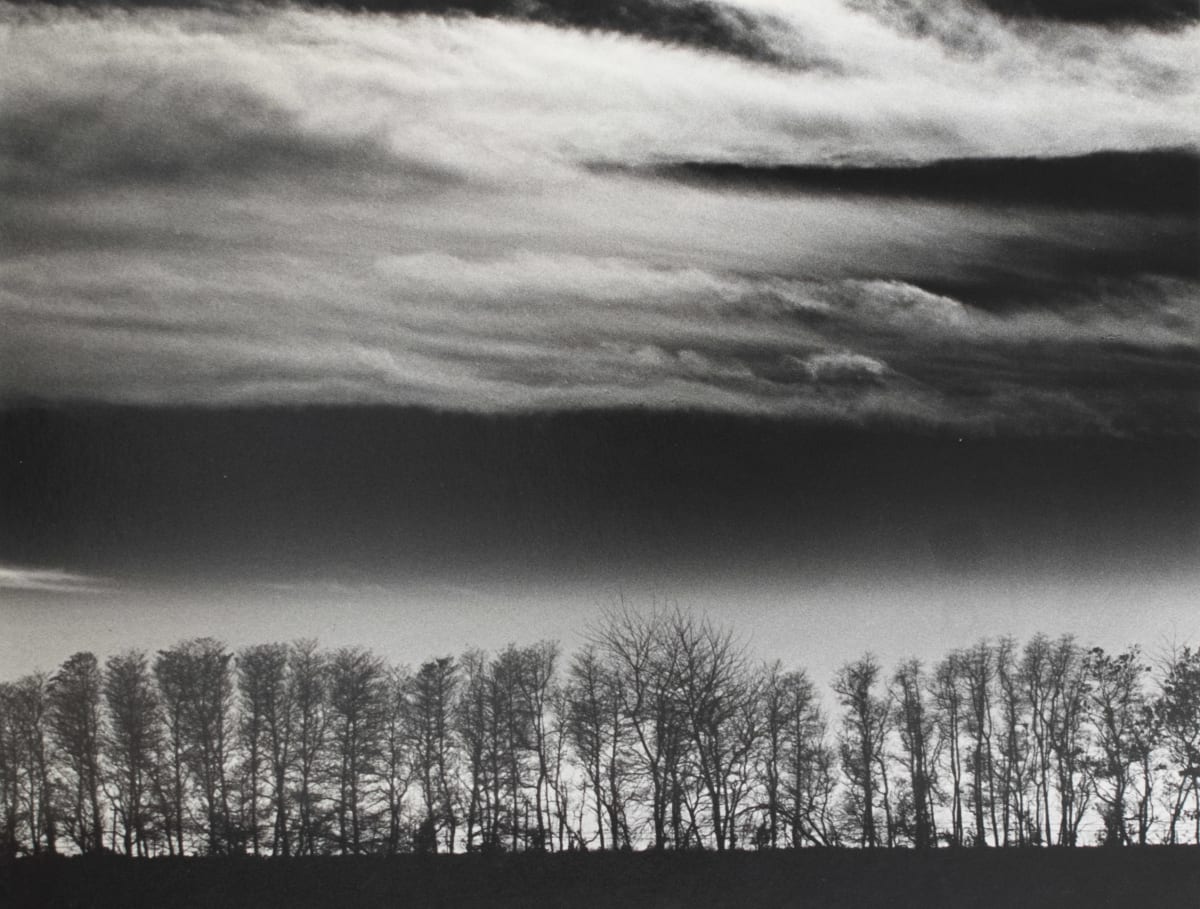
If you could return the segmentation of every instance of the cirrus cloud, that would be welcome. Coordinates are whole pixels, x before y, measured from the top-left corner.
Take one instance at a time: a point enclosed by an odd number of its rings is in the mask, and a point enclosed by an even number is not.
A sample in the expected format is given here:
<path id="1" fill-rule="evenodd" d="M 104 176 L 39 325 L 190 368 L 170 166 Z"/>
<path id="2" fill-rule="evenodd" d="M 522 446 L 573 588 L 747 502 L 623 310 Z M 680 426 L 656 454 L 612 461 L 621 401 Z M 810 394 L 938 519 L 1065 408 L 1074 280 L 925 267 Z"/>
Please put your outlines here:
<path id="1" fill-rule="evenodd" d="M 58 569 L 37 568 L 8 565 L 0 565 L 0 590 L 41 593 L 72 594 L 92 594 L 110 589 L 112 583 L 104 579 Z"/>
<path id="2" fill-rule="evenodd" d="M 0 6 L 5 48 L 0 103 L 0 227 L 7 237 L 0 286 L 0 397 L 212 404 L 374 402 L 479 410 L 640 405 L 855 420 L 886 418 L 960 427 L 1099 428 L 1194 425 L 1185 390 L 1196 387 L 1196 278 L 1180 260 L 1196 230 L 1178 211 L 1125 213 L 837 194 L 724 192 L 655 177 L 653 164 L 686 161 L 879 165 L 969 156 L 1050 155 L 1197 146 L 1200 95 L 1195 29 L 1110 31 L 1071 25 L 1016 26 L 996 16 L 973 20 L 970 54 L 958 12 L 937 34 L 920 34 L 834 0 L 804 6 L 742 5 L 769 18 L 772 48 L 801 66 L 776 66 L 625 35 L 471 17 L 355 16 L 293 7 L 82 12 Z"/>

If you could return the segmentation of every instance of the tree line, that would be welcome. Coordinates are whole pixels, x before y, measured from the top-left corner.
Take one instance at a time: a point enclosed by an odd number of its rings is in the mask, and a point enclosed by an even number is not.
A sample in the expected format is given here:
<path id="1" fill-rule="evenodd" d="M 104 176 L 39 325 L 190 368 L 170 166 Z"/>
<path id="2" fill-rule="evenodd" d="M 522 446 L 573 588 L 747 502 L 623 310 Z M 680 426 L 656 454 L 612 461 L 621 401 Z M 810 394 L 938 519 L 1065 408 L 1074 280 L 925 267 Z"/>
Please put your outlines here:
<path id="1" fill-rule="evenodd" d="M 1061 846 L 1200 842 L 1200 649 L 1177 648 L 1150 665 L 1136 646 L 1115 654 L 1083 646 L 1072 637 L 982 640 L 928 666 L 912 658 L 887 671 L 870 653 L 842 666 L 833 680 L 828 703 L 804 670 L 757 661 L 731 629 L 677 608 L 640 612 L 621 606 L 602 615 L 577 653 L 566 655 L 554 641 L 443 656 L 409 670 L 359 646 L 325 650 L 312 640 L 249 646 L 233 652 L 214 638 L 189 639 L 152 655 L 131 649 L 100 662 L 90 651 L 73 654 L 53 674 L 38 672 L 0 685 L 0 855 L 112 851 L 134 856 L 201 854 L 301 855 L 457 851 L 707 848 Z"/>

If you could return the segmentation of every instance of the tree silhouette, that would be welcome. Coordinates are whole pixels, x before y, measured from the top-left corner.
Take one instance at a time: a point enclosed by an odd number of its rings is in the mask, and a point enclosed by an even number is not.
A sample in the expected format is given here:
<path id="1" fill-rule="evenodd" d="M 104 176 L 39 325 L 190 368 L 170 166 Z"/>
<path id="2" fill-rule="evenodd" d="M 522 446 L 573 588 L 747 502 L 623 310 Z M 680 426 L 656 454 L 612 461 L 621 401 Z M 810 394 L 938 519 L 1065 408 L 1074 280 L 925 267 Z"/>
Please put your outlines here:
<path id="1" fill-rule="evenodd" d="M 80 652 L 69 657 L 51 679 L 48 691 L 48 725 L 57 746 L 61 767 L 65 770 L 70 797 L 69 810 L 64 813 L 71 837 L 82 852 L 102 852 L 104 837 L 100 761 L 102 737 L 101 714 L 102 675 L 96 657 L 91 652 Z"/>
<path id="2" fill-rule="evenodd" d="M 156 693 L 145 653 L 131 651 L 108 658 L 105 669 L 104 690 L 109 719 L 105 750 L 111 772 L 111 788 L 114 805 L 122 822 L 122 839 L 126 855 L 148 855 L 154 833 L 152 791 L 157 772 L 156 757 L 162 736 Z"/>
<path id="3" fill-rule="evenodd" d="M 1181 821 L 1185 819 L 1185 807 L 1190 796 L 1193 806 L 1191 812 L 1195 827 L 1193 840 L 1200 842 L 1200 726 L 1200 650 L 1186 646 L 1167 656 L 1161 691 L 1152 708 L 1171 762 L 1177 769 L 1175 778 L 1168 777 L 1167 787 L 1169 814 L 1167 843 L 1178 843 Z"/>
<path id="4" fill-rule="evenodd" d="M 926 702 L 927 681 L 919 661 L 913 659 L 902 663 L 897 669 L 893 678 L 895 689 L 895 722 L 901 747 L 900 763 L 907 772 L 910 789 L 913 845 L 922 850 L 936 845 L 936 830 L 934 820 L 935 765 L 936 761 L 935 717 Z"/>
<path id="5" fill-rule="evenodd" d="M 890 726 L 891 707 L 888 698 L 875 692 L 881 671 L 877 659 L 870 653 L 842 667 L 834 678 L 833 689 L 844 711 L 840 741 L 842 768 L 849 786 L 846 796 L 846 810 L 851 822 L 859 828 L 859 844 L 868 848 L 878 847 L 891 837 L 890 824 L 880 837 L 876 816 L 884 784 L 878 775 Z"/>
<path id="6" fill-rule="evenodd" d="M 37 672 L 0 685 L 0 855 L 99 851 L 108 843 L 131 856 L 214 854 L 299 855 L 498 850 L 762 848 L 821 846 L 1058 845 L 1200 842 L 1200 655 L 1184 646 L 1162 658 L 1153 695 L 1146 684 L 1152 672 L 1135 647 L 1115 654 L 1081 647 L 1072 637 L 986 640 L 948 654 L 927 671 L 917 659 L 902 660 L 887 679 L 870 653 L 842 667 L 832 682 L 838 734 L 831 740 L 820 693 L 803 671 L 757 663 L 731 629 L 675 607 L 640 613 L 622 605 L 603 614 L 583 647 L 567 660 L 551 641 L 431 659 L 412 672 L 358 646 L 325 651 L 314 641 L 248 646 L 234 654 L 213 638 L 190 639 L 158 652 L 152 663 L 137 650 L 114 654 L 103 667 L 88 652 L 71 655 L 53 676 Z"/>

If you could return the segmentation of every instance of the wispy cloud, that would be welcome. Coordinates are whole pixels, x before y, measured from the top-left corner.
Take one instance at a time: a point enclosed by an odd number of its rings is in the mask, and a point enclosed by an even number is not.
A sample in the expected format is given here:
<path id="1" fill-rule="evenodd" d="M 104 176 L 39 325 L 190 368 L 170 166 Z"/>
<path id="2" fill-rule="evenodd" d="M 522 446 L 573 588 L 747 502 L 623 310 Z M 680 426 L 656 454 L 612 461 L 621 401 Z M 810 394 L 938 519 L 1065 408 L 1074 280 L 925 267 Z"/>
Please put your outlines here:
<path id="1" fill-rule="evenodd" d="M 382 257 L 353 273 L 326 274 L 322 263 L 256 263 L 211 278 L 191 273 L 187 259 L 144 276 L 95 260 L 92 273 L 60 281 L 56 298 L 42 297 L 34 308 L 0 300 L 25 345 L 8 356 L 8 376 L 64 396 L 189 403 L 199 396 L 228 403 L 361 401 L 482 409 L 642 405 L 857 420 L 887 417 L 941 425 L 1110 427 L 1127 421 L 1157 398 L 1179 417 L 1186 400 L 1170 403 L 1179 388 L 1200 383 L 1200 319 L 1191 282 L 1162 279 L 1108 282 L 1101 301 L 1061 299 L 1036 307 L 994 313 L 898 280 L 756 276 L 723 270 L 649 264 L 641 259 L 522 252 L 483 259 L 440 253 Z M 225 280 L 237 282 L 238 296 L 215 304 L 206 299 Z M 12 277 L 33 292 L 39 275 L 17 268 Z M 1136 379 L 1136 393 L 1121 390 L 1103 376 Z"/>
<path id="2" fill-rule="evenodd" d="M 58 569 L 42 569 L 0 565 L 0 590 L 76 594 L 92 594 L 112 590 L 112 583 L 107 579 L 70 572 Z"/>
<path id="3" fill-rule="evenodd" d="M 1016 25 L 942 2 L 934 33 L 919 34 L 892 19 L 831 0 L 797 4 L 746 3 L 779 54 L 813 65 L 781 67 L 618 35 L 476 18 L 353 16 L 290 7 L 93 14 L 0 8 L 5 48 L 0 116 L 0 226 L 10 238 L 0 279 L 0 396 L 171 403 L 381 402 L 479 410 L 640 405 L 860 420 L 890 418 L 959 426 L 1120 427 L 1142 412 L 1169 424 L 1192 412 L 1180 391 L 1197 383 L 1197 283 L 1157 251 L 1187 246 L 1193 231 L 1179 216 L 979 207 L 952 203 L 711 191 L 592 167 L 682 161 L 873 163 L 1195 145 L 1200 137 L 1200 75 L 1194 27 L 1169 32 Z M 988 310 L 963 290 L 975 283 L 1010 289 Z"/>
<path id="4" fill-rule="evenodd" d="M 6 93 L 0 113 L 19 181 L 46 175 L 115 180 L 231 177 L 299 168 L 311 173 L 408 167 L 421 174 L 451 172 L 509 179 L 515 172 L 585 161 L 726 160 L 917 160 L 961 155 L 1063 153 L 1187 144 L 1197 141 L 1196 29 L 1165 33 L 1045 26 L 1032 32 L 984 19 L 982 45 L 969 54 L 954 54 L 933 38 L 913 35 L 834 0 L 817 0 L 786 9 L 795 38 L 833 62 L 830 68 L 794 72 L 613 35 L 483 19 L 357 17 L 286 9 L 229 15 L 200 11 L 105 16 L 7 14 Z"/>

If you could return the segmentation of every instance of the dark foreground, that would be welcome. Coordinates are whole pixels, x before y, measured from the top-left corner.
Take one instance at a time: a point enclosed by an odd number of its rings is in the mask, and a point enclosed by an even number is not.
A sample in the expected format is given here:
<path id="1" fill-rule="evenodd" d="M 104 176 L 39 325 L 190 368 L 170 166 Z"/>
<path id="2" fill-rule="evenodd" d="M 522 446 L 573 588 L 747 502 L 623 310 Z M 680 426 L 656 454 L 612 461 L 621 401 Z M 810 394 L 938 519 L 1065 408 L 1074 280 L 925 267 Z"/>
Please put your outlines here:
<path id="1" fill-rule="evenodd" d="M 132 861 L 117 857 L 61 858 L 45 861 L 22 860 L 0 868 L 0 907 L 155 907 L 257 907 L 455 907 L 580 907 L 756 907 L 1017 907 L 1022 908 L 1200 906 L 1200 849 L 1191 846 L 1117 850 L 1096 849 L 867 854 L 855 851 L 815 851 L 765 853 L 607 854 L 522 855 L 494 858 L 471 856 L 336 857 L 277 860 L 188 858 Z"/>

